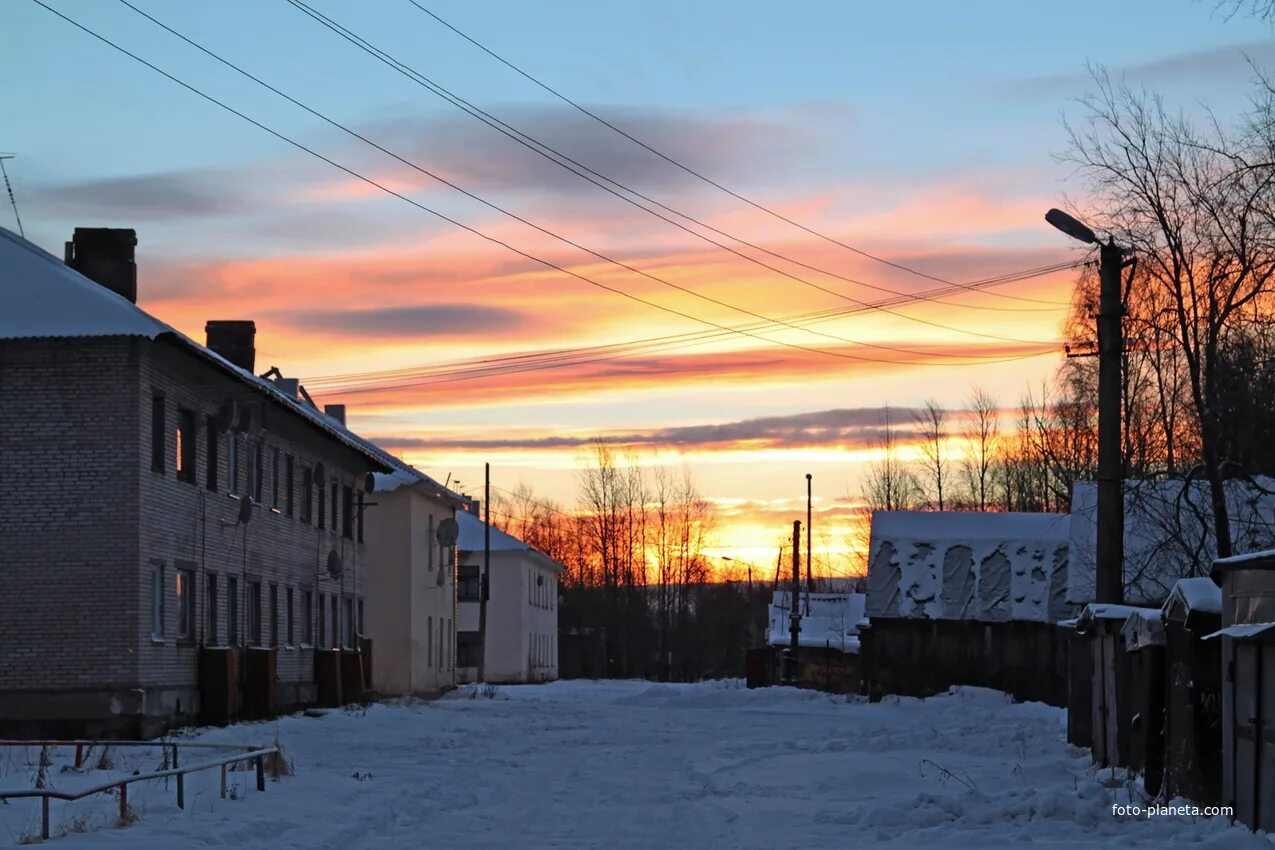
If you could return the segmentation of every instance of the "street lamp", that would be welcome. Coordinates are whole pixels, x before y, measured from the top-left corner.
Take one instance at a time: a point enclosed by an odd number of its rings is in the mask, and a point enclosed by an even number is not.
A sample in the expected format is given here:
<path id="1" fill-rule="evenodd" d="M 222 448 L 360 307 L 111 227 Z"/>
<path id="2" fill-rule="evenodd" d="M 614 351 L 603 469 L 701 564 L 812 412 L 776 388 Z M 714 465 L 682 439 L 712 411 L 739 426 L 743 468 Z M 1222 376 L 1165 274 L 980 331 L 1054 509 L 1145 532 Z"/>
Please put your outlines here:
<path id="1" fill-rule="evenodd" d="M 1121 399 L 1123 352 L 1124 346 L 1122 320 L 1124 312 L 1122 300 L 1121 273 L 1124 263 L 1122 249 L 1110 238 L 1102 244 L 1091 228 L 1061 210 L 1051 208 L 1045 215 L 1046 221 L 1060 231 L 1085 244 L 1100 244 L 1100 295 L 1097 329 L 1099 367 L 1098 406 L 1098 483 L 1095 588 L 1095 602 L 1120 604 L 1123 600 L 1123 528 L 1124 524 L 1123 485 L 1124 470 L 1121 448 Z"/>

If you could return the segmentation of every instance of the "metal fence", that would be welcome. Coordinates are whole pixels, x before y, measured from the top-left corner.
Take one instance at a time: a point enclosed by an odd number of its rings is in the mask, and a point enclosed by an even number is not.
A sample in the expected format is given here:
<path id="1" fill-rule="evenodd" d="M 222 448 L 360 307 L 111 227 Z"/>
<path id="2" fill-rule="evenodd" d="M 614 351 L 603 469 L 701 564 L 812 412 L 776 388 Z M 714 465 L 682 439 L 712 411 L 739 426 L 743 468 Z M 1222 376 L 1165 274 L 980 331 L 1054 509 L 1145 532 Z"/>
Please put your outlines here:
<path id="1" fill-rule="evenodd" d="M 255 767 L 257 791 L 265 791 L 265 757 L 279 753 L 279 747 L 221 743 L 160 741 L 42 740 L 0 740 L 0 747 L 76 747 L 75 768 L 81 768 L 85 747 L 150 747 L 163 749 L 171 759 L 172 768 L 122 776 L 89 788 L 76 791 L 63 791 L 37 788 L 8 790 L 0 789 L 0 800 L 27 798 L 41 798 L 41 838 L 47 840 L 50 836 L 50 800 L 73 801 L 118 790 L 120 818 L 123 823 L 128 819 L 128 786 L 135 783 L 174 777 L 176 784 L 176 803 L 179 808 L 185 809 L 185 775 L 220 767 L 220 796 L 224 799 L 227 794 L 227 770 L 230 765 L 252 761 Z M 182 766 L 179 755 L 181 750 L 235 750 L 230 754 Z"/>

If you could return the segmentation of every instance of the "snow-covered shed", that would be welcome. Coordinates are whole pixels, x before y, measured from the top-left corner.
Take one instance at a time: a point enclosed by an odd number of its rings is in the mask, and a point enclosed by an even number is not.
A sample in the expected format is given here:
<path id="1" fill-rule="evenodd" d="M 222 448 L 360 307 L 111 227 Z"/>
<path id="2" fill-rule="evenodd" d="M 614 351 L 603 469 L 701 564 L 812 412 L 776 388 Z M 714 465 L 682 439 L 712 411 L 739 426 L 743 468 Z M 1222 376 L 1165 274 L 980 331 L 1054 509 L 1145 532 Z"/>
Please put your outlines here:
<path id="1" fill-rule="evenodd" d="M 1070 613 L 1065 596 L 1067 583 L 1069 524 L 1067 515 L 1041 513 L 915 512 L 878 511 L 872 517 L 866 614 L 870 620 L 895 617 L 989 621 L 1021 620 L 1055 623 Z"/>
<path id="2" fill-rule="evenodd" d="M 799 646 L 815 648 L 829 648 L 848 653 L 857 653 L 860 647 L 859 631 L 864 622 L 866 599 L 863 593 L 798 593 L 798 609 L 801 616 L 799 627 Z M 792 596 L 790 590 L 777 590 L 773 594 L 769 610 L 767 638 L 769 645 L 783 647 L 791 646 L 790 616 Z"/>
<path id="3" fill-rule="evenodd" d="M 1217 552 L 1212 527 L 1209 485 L 1203 480 L 1125 481 L 1124 556 L 1124 599 L 1136 605 L 1161 605 L 1178 579 L 1203 575 Z M 1237 479 L 1225 482 L 1234 552 L 1245 553 L 1275 547 L 1275 479 L 1259 476 L 1250 481 Z M 1097 522 L 1097 485 L 1093 482 L 1076 482 L 1073 491 L 1070 530 L 1070 567 L 1068 577 L 1067 601 L 1082 604 L 1093 599 L 1096 556 Z"/>

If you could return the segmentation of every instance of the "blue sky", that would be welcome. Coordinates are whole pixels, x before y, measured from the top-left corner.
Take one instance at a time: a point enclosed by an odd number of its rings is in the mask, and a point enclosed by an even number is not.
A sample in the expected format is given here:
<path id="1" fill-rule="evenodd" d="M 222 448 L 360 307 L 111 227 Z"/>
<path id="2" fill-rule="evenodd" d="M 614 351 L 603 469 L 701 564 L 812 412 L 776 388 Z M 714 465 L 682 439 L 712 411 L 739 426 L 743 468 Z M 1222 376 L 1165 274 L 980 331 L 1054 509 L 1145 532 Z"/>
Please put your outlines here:
<path id="1" fill-rule="evenodd" d="M 1086 63 L 1100 65 L 1192 112 L 1210 107 L 1227 121 L 1243 112 L 1253 73 L 1245 57 L 1275 67 L 1275 34 L 1265 22 L 1219 14 L 1211 0 L 1046 3 L 430 2 L 421 3 L 518 65 L 702 172 L 843 240 L 950 278 L 966 280 L 1074 257 L 1073 248 L 1040 220 L 1045 209 L 1084 192 L 1055 157 L 1066 145 L 1061 119 L 1088 88 Z M 683 332 L 697 327 L 538 268 L 338 174 L 107 48 L 28 0 L 0 3 L 0 150 L 18 154 L 8 165 L 29 237 L 56 252 L 76 224 L 138 228 L 141 304 L 197 338 L 206 318 L 256 318 L 263 360 L 305 379 Z M 825 504 L 853 502 L 871 428 L 833 429 L 826 445 L 812 445 L 802 428 L 846 407 L 860 423 L 883 404 L 960 403 L 974 384 L 990 387 L 1008 407 L 1057 368 L 1055 356 L 973 367 L 806 363 L 787 350 L 734 345 L 622 363 L 610 371 L 559 370 L 507 379 L 349 395 L 352 422 L 437 474 L 475 480 L 483 459 L 494 459 L 553 498 L 571 499 L 578 452 L 538 447 L 542 437 L 648 433 L 662 463 L 689 463 L 712 499 L 760 504 L 816 463 Z M 187 2 L 134 1 L 137 7 L 379 143 L 535 221 L 715 297 L 774 314 L 829 308 L 826 299 L 732 259 L 548 165 L 323 29 L 283 0 Z M 911 292 L 928 284 L 810 239 L 691 179 L 580 116 L 402 0 L 311 4 L 451 90 L 601 171 L 732 233 L 856 278 Z M 46 0 L 65 14 L 299 141 L 486 232 L 648 299 L 724 322 L 740 318 L 581 257 L 371 151 L 161 31 L 117 0 Z M 879 312 L 840 320 L 836 332 L 885 344 L 997 355 L 980 333 L 1055 341 L 1066 306 L 1015 315 L 974 309 L 997 301 L 992 295 L 961 306 L 912 305 L 901 312 L 958 326 L 956 333 Z M 1074 274 L 1014 285 L 1013 293 L 1065 305 Z M 737 552 L 761 545 L 769 515 L 761 508 L 738 523 Z M 734 443 L 690 435 L 753 434 Z M 497 448 L 467 446 L 475 433 Z"/>

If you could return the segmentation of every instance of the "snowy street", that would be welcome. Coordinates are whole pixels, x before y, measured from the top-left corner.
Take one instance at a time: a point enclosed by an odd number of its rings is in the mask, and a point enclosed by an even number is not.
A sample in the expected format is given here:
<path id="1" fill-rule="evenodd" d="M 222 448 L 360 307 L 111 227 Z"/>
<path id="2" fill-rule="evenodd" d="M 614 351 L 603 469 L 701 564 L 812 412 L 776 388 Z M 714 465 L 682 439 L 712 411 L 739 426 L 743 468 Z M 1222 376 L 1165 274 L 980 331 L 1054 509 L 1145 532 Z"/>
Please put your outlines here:
<path id="1" fill-rule="evenodd" d="M 51 840 L 52 846 L 75 848 L 269 847 L 273 848 L 564 847 L 802 847 L 963 848 L 1032 847 L 1268 848 L 1268 841 L 1218 819 L 1113 817 L 1112 802 L 1129 802 L 1127 789 L 1108 787 L 1083 756 L 1063 743 L 1064 712 L 1037 704 L 1011 704 L 1000 694 L 971 688 L 928 700 L 891 699 L 876 705 L 793 689 L 745 690 L 739 682 L 669 685 L 629 682 L 576 682 L 501 688 L 490 699 L 464 690 L 438 702 L 373 707 L 207 731 L 200 739 L 269 743 L 277 733 L 297 772 L 257 793 L 248 773 L 238 775 L 238 800 L 217 800 L 215 772 L 189 783 L 187 811 L 175 808 L 171 789 L 137 787 L 138 822 L 124 830 L 111 827 Z M 38 823 L 36 805 L 16 800 L 0 809 L 0 841 L 16 841 Z M 53 804 L 54 829 L 95 806 L 107 813 L 113 800 Z M 33 774 L 9 764 L 0 782 L 6 789 L 30 782 Z M 53 774 L 55 788 L 69 774 Z"/>

